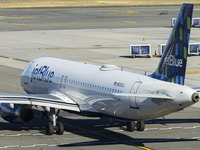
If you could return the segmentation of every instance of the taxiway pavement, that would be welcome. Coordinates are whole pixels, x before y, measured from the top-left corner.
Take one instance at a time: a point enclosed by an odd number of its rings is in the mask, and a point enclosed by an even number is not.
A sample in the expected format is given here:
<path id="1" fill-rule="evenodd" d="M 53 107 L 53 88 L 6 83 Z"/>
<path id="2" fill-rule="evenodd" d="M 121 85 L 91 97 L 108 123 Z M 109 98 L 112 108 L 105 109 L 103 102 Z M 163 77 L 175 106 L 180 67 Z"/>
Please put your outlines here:
<path id="1" fill-rule="evenodd" d="M 49 9 L 45 8 L 29 9 L 0 9 L 0 86 L 0 93 L 25 93 L 20 86 L 20 76 L 28 61 L 38 57 L 54 57 L 98 65 L 107 64 L 115 64 L 124 69 L 140 73 L 151 73 L 157 68 L 160 57 L 146 58 L 130 58 L 129 49 L 130 44 L 152 44 L 152 53 L 154 54 L 158 44 L 166 43 L 171 32 L 170 21 L 171 17 L 176 17 L 179 7 L 177 6 L 162 6 L 158 7 L 117 7 L 95 8 L 53 8 Z M 193 149 L 199 149 L 200 145 L 200 112 L 199 103 L 194 107 L 190 107 L 182 111 L 166 116 L 165 119 L 160 118 L 146 122 L 146 130 L 143 132 L 126 132 L 125 123 L 117 120 L 106 118 L 88 118 L 64 112 L 62 112 L 58 120 L 63 122 L 65 126 L 65 133 L 61 136 L 57 135 L 47 136 L 43 133 L 43 128 L 47 121 L 40 119 L 40 113 L 35 110 L 37 117 L 32 121 L 23 125 L 18 125 L 9 123 L 0 118 L 0 149 L 63 149 L 68 148 L 76 150 L 83 149 L 109 149 L 113 150 L 130 149 L 144 149 L 148 150 L 153 149 L 184 150 Z M 200 86 L 200 56 L 193 56 L 188 58 L 188 64 L 186 78 L 186 85 L 191 86 Z M 200 43 L 200 28 L 192 28 L 191 35 L 191 43 Z M 168 11 L 167 15 L 159 15 L 163 11 Z M 194 16 L 198 16 L 200 12 L 194 10 Z M 142 40 L 145 35 L 145 41 Z"/>

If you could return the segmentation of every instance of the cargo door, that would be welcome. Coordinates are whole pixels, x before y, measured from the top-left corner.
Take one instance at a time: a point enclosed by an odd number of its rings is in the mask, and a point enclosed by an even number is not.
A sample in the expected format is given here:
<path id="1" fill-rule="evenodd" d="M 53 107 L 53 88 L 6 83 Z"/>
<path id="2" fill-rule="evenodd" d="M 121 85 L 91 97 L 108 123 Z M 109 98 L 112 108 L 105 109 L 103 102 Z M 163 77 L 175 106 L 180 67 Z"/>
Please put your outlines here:
<path id="1" fill-rule="evenodd" d="M 135 82 L 134 83 L 130 91 L 130 93 L 136 94 L 140 85 L 142 82 L 139 80 L 138 80 Z M 129 99 L 130 103 L 130 107 L 134 109 L 138 109 L 137 102 L 137 98 L 132 96 L 130 96 Z"/>

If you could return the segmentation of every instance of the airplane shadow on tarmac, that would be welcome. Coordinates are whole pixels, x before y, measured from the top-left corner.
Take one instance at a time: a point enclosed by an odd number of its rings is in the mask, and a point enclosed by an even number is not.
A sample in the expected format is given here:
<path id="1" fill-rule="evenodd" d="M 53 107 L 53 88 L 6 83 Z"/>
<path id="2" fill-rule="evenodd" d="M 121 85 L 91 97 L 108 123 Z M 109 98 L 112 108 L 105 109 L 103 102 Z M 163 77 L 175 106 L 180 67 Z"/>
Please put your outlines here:
<path id="1" fill-rule="evenodd" d="M 120 121 L 115 119 L 111 119 L 106 117 L 100 118 L 88 118 L 88 116 L 85 120 L 84 118 L 72 119 L 60 117 L 58 117 L 58 121 L 59 121 L 63 122 L 65 129 L 65 131 L 70 132 L 77 135 L 88 138 L 93 139 L 92 141 L 82 142 L 70 143 L 58 145 L 56 146 L 61 147 L 74 147 L 83 146 L 108 145 L 123 144 L 137 147 L 140 146 L 144 146 L 145 148 L 145 143 L 150 143 L 173 142 L 197 141 L 197 139 L 189 139 L 179 138 L 181 139 L 173 138 L 134 138 L 128 135 L 124 134 L 124 132 L 118 132 L 110 130 L 109 129 L 109 128 L 114 127 L 119 127 L 119 129 L 126 130 L 126 122 Z M 40 130 L 40 133 L 44 133 L 45 135 L 44 127 L 46 124 L 48 120 L 46 120 L 39 118 L 35 117 L 31 122 L 23 124 L 15 124 L 3 122 L 0 122 L 0 130 L 22 131 L 23 130 Z M 165 124 L 186 123 L 200 123 L 200 119 L 153 119 L 155 120 L 146 121 L 145 124 Z"/>
<path id="2" fill-rule="evenodd" d="M 189 139 L 179 138 L 181 139 L 173 138 L 134 138 L 124 134 L 124 132 L 121 133 L 106 129 L 106 128 L 113 127 L 118 127 L 123 130 L 126 130 L 126 122 L 123 122 L 112 118 L 112 122 L 109 118 L 97 119 L 66 119 L 60 118 L 60 122 L 61 121 L 64 123 L 65 127 L 65 131 L 67 131 L 71 132 L 80 136 L 87 137 L 92 139 L 96 138 L 96 141 L 92 141 L 73 143 L 58 145 L 60 147 L 88 146 L 101 145 L 106 145 L 123 144 L 133 146 L 144 146 L 145 148 L 145 143 L 150 143 L 171 142 L 178 142 L 193 141 L 197 141 L 197 139 Z M 144 122 L 147 124 L 157 124 L 184 123 L 200 123 L 200 119 L 156 119 L 154 120 Z M 78 130 L 79 132 L 76 131 Z"/>

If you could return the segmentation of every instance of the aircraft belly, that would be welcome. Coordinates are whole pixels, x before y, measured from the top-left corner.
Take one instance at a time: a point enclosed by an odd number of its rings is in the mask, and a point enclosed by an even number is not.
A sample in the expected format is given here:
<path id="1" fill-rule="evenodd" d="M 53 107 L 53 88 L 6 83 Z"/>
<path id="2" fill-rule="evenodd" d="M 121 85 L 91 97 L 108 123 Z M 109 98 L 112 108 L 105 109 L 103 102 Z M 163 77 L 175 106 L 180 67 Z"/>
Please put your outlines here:
<path id="1" fill-rule="evenodd" d="M 110 97 L 105 97 L 100 96 L 98 99 L 96 95 L 95 98 L 96 99 L 91 98 L 87 99 L 87 102 L 94 108 L 99 112 L 103 114 L 113 116 L 118 118 L 131 119 L 135 119 L 135 116 L 137 116 L 137 111 L 139 110 L 134 110 L 131 108 L 130 107 L 129 99 L 117 99 Z"/>
<path id="2" fill-rule="evenodd" d="M 92 104 L 92 106 L 100 112 L 104 114 L 105 114 L 117 117 L 122 118 L 133 120 L 145 120 L 152 119 L 166 115 L 170 113 L 175 109 L 177 109 L 177 104 L 176 107 L 170 107 L 173 106 L 169 103 L 171 102 L 166 102 L 166 100 L 155 99 L 147 98 L 146 99 L 142 98 L 138 98 L 137 100 L 137 104 L 138 108 L 137 109 L 133 109 L 130 105 L 129 100 L 117 100 L 113 99 L 101 100 L 100 99 Z"/>
<path id="3" fill-rule="evenodd" d="M 81 102 L 85 104 L 89 104 L 86 106 L 93 106 L 90 108 L 94 108 L 96 111 L 106 115 L 114 116 L 115 117 L 129 119 L 136 120 L 143 119 L 141 120 L 151 119 L 157 117 L 164 116 L 164 115 L 169 113 L 173 110 L 171 110 L 170 100 L 169 102 L 165 100 L 148 98 L 140 98 L 138 97 L 136 102 L 137 104 L 137 108 L 134 108 L 130 106 L 130 101 L 129 97 L 123 99 L 112 97 L 108 94 L 102 93 L 98 93 L 87 91 L 83 90 L 85 91 L 79 91 L 79 96 L 73 92 L 69 92 L 70 94 L 78 96 L 75 98 L 74 96 L 74 100 L 80 104 L 84 106 Z"/>
<path id="4" fill-rule="evenodd" d="M 145 119 L 143 120 L 158 118 L 156 117 L 161 117 L 173 112 L 173 110 L 177 109 L 177 105 L 172 105 L 173 102 L 171 101 L 159 99 L 153 98 L 148 98 L 141 100 L 137 99 L 137 103 L 139 108 L 138 110 L 138 114 L 140 119 Z"/>
<path id="5" fill-rule="evenodd" d="M 125 104 L 125 102 L 119 101 L 117 102 L 113 100 L 102 100 L 104 101 L 99 101 L 93 104 L 92 106 L 100 112 L 104 114 L 113 116 L 117 117 L 130 119 L 131 115 L 130 117 L 129 108 L 130 108 L 128 104 L 129 103 Z"/>

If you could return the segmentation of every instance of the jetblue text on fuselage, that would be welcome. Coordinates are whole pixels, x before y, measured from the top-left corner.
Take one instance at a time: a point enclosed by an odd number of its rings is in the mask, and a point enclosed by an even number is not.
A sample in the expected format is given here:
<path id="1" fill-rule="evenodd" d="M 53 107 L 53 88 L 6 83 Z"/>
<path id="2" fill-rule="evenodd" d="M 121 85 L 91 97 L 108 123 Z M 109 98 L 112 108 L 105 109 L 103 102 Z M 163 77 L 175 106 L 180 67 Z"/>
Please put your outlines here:
<path id="1" fill-rule="evenodd" d="M 39 68 L 38 63 L 34 69 L 33 68 L 31 79 L 36 80 L 34 79 L 45 82 L 49 82 L 51 83 L 52 81 L 53 76 L 54 78 L 54 71 L 52 71 L 49 69 L 50 67 L 43 65 L 45 66 L 40 66 Z"/>
<path id="2" fill-rule="evenodd" d="M 164 66 L 168 66 L 181 67 L 183 66 L 183 59 L 174 58 L 176 57 L 174 55 L 170 55 L 164 59 L 164 64 L 163 62 Z"/>

